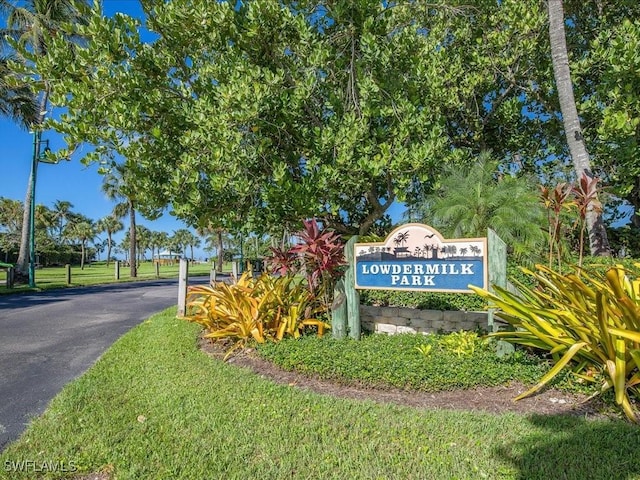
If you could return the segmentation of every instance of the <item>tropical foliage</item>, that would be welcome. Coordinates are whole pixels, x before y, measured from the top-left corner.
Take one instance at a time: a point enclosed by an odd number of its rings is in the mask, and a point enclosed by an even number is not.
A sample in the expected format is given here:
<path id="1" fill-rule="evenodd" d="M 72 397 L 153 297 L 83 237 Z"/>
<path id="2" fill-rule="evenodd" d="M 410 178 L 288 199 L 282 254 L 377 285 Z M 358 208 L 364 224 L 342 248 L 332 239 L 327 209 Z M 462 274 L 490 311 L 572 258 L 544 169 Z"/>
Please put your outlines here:
<path id="1" fill-rule="evenodd" d="M 308 290 L 316 299 L 320 300 L 325 311 L 327 312 L 332 301 L 333 289 L 336 280 L 342 276 L 345 264 L 344 247 L 340 237 L 331 229 L 321 230 L 315 218 L 303 221 L 304 229 L 294 234 L 298 241 L 295 245 L 288 249 L 272 248 L 272 256 L 266 258 L 271 270 L 280 274 L 300 274 L 304 276 Z"/>
<path id="2" fill-rule="evenodd" d="M 520 260 L 530 258 L 532 253 L 540 251 L 545 242 L 544 235 L 540 228 L 543 220 L 543 211 L 536 195 L 536 182 L 531 177 L 525 176 L 519 177 L 501 169 L 497 160 L 492 159 L 490 153 L 484 151 L 475 161 L 464 168 L 448 169 L 432 194 L 427 195 L 424 201 L 410 210 L 418 219 L 437 228 L 448 238 L 485 237 L 488 228 L 492 229 L 506 242 L 514 256 Z"/>
<path id="3" fill-rule="evenodd" d="M 117 154 L 139 165 L 136 176 L 149 202 L 171 203 L 177 215 L 203 227 L 209 225 L 235 231 L 240 225 L 258 233 L 287 230 L 300 220 L 314 215 L 340 233 L 367 233 L 383 220 L 394 200 L 411 201 L 433 188 L 444 165 L 465 163 L 490 146 L 501 164 L 537 173 L 562 172 L 569 158 L 551 67 L 548 13 L 539 0 L 495 2 L 472 1 L 464 6 L 438 1 L 426 8 L 419 2 L 386 3 L 342 0 L 318 7 L 316 2 L 280 2 L 260 0 L 237 6 L 233 2 L 179 1 L 154 4 L 146 13 L 144 33 L 155 37 L 153 43 L 143 41 L 141 22 L 123 15 L 105 19 L 99 10 L 92 11 L 89 25 L 68 29 L 88 39 L 79 52 L 73 53 L 56 37 L 47 44 L 49 57 L 37 59 L 36 73 L 52 80 L 52 97 L 68 114 L 51 123 L 73 145 L 86 141 L 98 147 L 84 161 L 98 161 Z M 603 29 L 616 25 L 620 17 L 637 15 L 639 8 L 625 4 L 609 5 L 606 18 L 594 6 L 569 5 L 568 45 L 578 51 L 575 58 L 587 58 L 597 33 L 582 27 L 596 18 Z M 595 72 L 584 84 L 597 85 Z"/>
<path id="4" fill-rule="evenodd" d="M 519 399 L 533 394 L 545 385 L 565 368 L 569 368 L 579 379 L 597 384 L 601 393 L 611 389 L 615 392 L 615 400 L 630 420 L 638 422 L 638 408 L 636 402 L 640 400 L 640 286 L 640 263 L 634 270 L 627 270 L 620 266 L 610 268 L 605 274 L 589 273 L 579 268 L 576 273 L 562 274 L 539 264 L 536 271 L 524 271 L 536 281 L 536 287 L 529 287 L 518 281 L 519 295 L 495 286 L 495 294 L 475 287 L 470 288 L 500 309 L 499 316 L 510 324 L 514 329 L 490 334 L 500 339 L 549 352 L 555 364 L 534 387 L 517 397 Z"/>
<path id="5" fill-rule="evenodd" d="M 119 243 L 115 241 L 114 235 L 123 230 L 123 223 L 112 214 L 96 221 L 74 210 L 74 205 L 67 201 L 56 200 L 51 208 L 44 205 L 37 205 L 35 214 L 36 250 L 38 263 L 44 266 L 71 263 L 82 264 L 95 259 L 106 248 L 107 266 L 113 258 L 113 253 L 128 253 L 130 245 L 128 231 Z M 14 263 L 18 256 L 21 234 L 23 211 L 22 202 L 0 197 L 0 261 L 7 263 Z M 190 247 L 198 247 L 199 237 L 185 229 L 182 233 L 174 232 L 172 236 L 165 232 L 156 232 L 138 224 L 136 228 L 136 249 L 138 262 L 148 259 L 150 249 L 152 258 L 161 248 L 168 248 L 176 243 Z M 188 239 L 188 243 L 184 245 L 184 239 Z"/>
<path id="6" fill-rule="evenodd" d="M 227 353 L 225 359 L 236 349 L 244 347 L 250 339 L 262 344 L 267 340 L 278 341 L 287 336 L 298 338 L 305 327 L 315 327 L 319 337 L 329 325 L 323 321 L 322 311 L 318 311 L 313 294 L 292 275 L 276 277 L 264 274 L 257 278 L 252 277 L 247 271 L 232 286 L 222 282 L 212 287 L 204 286 L 190 287 L 187 297 L 187 309 L 185 319 L 202 325 L 208 330 L 204 337 L 216 340 L 230 338 L 233 342 Z"/>

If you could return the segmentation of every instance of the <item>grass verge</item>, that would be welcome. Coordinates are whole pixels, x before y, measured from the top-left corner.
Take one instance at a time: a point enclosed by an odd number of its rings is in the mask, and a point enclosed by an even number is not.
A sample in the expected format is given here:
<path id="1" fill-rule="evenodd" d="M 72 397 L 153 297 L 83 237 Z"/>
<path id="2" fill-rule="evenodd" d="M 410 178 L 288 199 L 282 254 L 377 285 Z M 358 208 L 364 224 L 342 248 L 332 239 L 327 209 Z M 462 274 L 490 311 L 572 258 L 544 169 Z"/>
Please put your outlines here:
<path id="1" fill-rule="evenodd" d="M 160 266 L 159 277 L 156 277 L 154 262 L 142 262 L 138 269 L 138 276 L 134 278 L 130 277 L 130 271 L 128 267 L 120 267 L 120 280 L 115 280 L 115 268 L 113 262 L 107 267 L 105 262 L 95 262 L 82 269 L 78 266 L 71 266 L 71 284 L 66 284 L 66 267 L 47 267 L 36 270 L 35 282 L 37 287 L 34 289 L 25 284 L 19 284 L 8 290 L 5 285 L 0 285 L 0 294 L 12 294 L 69 287 L 146 280 L 151 280 L 158 278 L 174 278 L 178 276 L 179 264 Z M 195 263 L 189 265 L 189 275 L 209 275 L 212 266 L 207 263 Z"/>
<path id="2" fill-rule="evenodd" d="M 175 308 L 150 318 L 121 338 L 84 376 L 68 385 L 51 403 L 46 412 L 29 426 L 24 435 L 0 455 L 0 479 L 79 478 L 81 472 L 107 472 L 108 478 L 129 479 L 248 479 L 311 479 L 480 479 L 549 479 L 631 479 L 640 478 L 640 458 L 637 454 L 640 429 L 620 421 L 587 421 L 576 418 L 484 414 L 447 411 L 431 411 L 327 397 L 275 384 L 243 369 L 207 357 L 195 347 L 199 326 L 175 319 Z M 15 471 L 20 462 L 73 464 L 77 473 Z"/>

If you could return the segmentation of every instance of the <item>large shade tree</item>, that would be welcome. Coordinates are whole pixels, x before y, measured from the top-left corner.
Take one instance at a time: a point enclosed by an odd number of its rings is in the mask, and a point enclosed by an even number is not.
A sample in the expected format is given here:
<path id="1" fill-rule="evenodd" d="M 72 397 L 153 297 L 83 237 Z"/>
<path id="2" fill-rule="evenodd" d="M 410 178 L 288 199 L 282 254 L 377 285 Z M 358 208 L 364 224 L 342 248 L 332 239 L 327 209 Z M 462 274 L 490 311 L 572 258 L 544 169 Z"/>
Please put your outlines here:
<path id="1" fill-rule="evenodd" d="M 522 89 L 530 81 L 526 74 L 539 49 L 526 26 L 521 37 L 498 27 L 505 21 L 524 23 L 522 12 L 536 2 L 504 2 L 504 7 L 489 9 L 484 1 L 457 8 L 449 2 L 401 2 L 393 5 L 366 0 L 319 3 L 258 0 L 244 4 L 198 0 L 179 0 L 171 2 L 143 2 L 148 16 L 145 27 L 156 35 L 152 42 L 141 41 L 138 22 L 121 15 L 105 20 L 97 11 L 88 26 L 76 30 L 89 40 L 83 49 L 71 53 L 59 39 L 52 38 L 47 58 L 38 59 L 38 69 L 54 77 L 52 99 L 68 111 L 54 126 L 74 145 L 86 140 L 98 148 L 84 160 L 99 160 L 116 153 L 139 165 L 138 187 L 145 191 L 145 201 L 171 202 L 176 215 L 202 227 L 212 224 L 234 230 L 241 224 L 252 231 L 291 230 L 301 217 L 316 215 L 341 233 L 364 233 L 383 217 L 394 200 L 406 200 L 413 192 L 428 189 L 443 164 L 464 161 L 468 153 L 494 143 L 504 149 L 498 155 L 513 158 L 519 148 L 535 153 L 544 148 L 539 135 L 530 134 L 533 122 L 522 114 Z M 62 72 L 59 65 L 74 65 Z"/>
<path id="2" fill-rule="evenodd" d="M 389 3 L 367 0 L 341 0 L 329 2 L 258 0 L 246 3 L 177 0 L 170 2 L 142 1 L 146 14 L 144 32 L 139 21 L 120 15 L 106 19 L 96 10 L 88 26 L 70 30 L 88 39 L 83 47 L 72 53 L 59 38 L 50 38 L 47 57 L 38 58 L 37 70 L 51 80 L 53 102 L 68 109 L 59 121 L 50 122 L 73 145 L 87 141 L 96 147 L 84 161 L 107 161 L 117 155 L 136 165 L 136 184 L 145 194 L 143 201 L 159 206 L 171 203 L 176 214 L 195 226 L 270 232 L 291 230 L 301 217 L 314 215 L 341 232 L 362 234 L 382 219 L 394 200 L 409 201 L 431 191 L 443 165 L 466 162 L 488 147 L 501 162 L 553 177 L 572 161 L 553 73 L 547 4 L 538 0 L 472 1 L 404 1 Z M 566 42 L 575 59 L 587 59 L 595 36 L 639 8 L 632 2 L 602 2 L 567 2 Z M 576 86 L 578 102 L 584 103 L 600 78 L 598 72 L 588 72 Z M 600 174 L 601 158 L 594 158 L 593 174 Z M 585 139 L 593 134 L 584 127 Z"/>

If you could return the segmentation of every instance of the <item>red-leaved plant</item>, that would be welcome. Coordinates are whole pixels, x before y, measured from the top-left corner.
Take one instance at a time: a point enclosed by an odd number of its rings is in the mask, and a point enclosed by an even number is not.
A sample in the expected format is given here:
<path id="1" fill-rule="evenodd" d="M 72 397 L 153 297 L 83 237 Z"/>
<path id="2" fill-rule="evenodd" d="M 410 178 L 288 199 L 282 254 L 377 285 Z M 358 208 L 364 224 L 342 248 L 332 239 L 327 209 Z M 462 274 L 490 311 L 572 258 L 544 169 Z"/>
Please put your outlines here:
<path id="1" fill-rule="evenodd" d="M 579 259 L 578 266 L 581 267 L 582 265 L 584 246 L 584 235 L 586 228 L 586 219 L 589 208 L 597 212 L 602 212 L 602 206 L 598 199 L 598 185 L 599 179 L 595 177 L 590 177 L 584 171 L 578 182 L 577 186 L 573 186 L 572 191 L 574 198 L 574 203 L 577 208 L 579 216 L 578 220 L 580 223 L 579 250 Z"/>
<path id="2" fill-rule="evenodd" d="M 299 239 L 299 243 L 287 250 L 271 248 L 272 256 L 268 260 L 271 271 L 282 275 L 291 273 L 304 275 L 309 290 L 323 305 L 324 309 L 328 312 L 328 307 L 331 303 L 334 283 L 344 273 L 343 268 L 346 263 L 344 256 L 344 246 L 339 235 L 332 230 L 328 229 L 321 230 L 315 218 L 303 221 L 304 229 L 294 234 Z"/>

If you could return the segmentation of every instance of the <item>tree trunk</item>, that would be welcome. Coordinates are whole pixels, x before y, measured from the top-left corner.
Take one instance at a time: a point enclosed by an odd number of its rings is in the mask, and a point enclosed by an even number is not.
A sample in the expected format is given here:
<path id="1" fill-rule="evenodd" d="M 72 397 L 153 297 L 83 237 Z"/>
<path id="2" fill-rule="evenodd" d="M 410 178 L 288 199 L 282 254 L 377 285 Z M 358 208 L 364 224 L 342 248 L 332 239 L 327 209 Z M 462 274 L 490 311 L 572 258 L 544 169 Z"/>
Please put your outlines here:
<path id="1" fill-rule="evenodd" d="M 83 240 L 81 243 L 81 270 L 84 270 L 85 260 L 85 245 Z"/>
<path id="2" fill-rule="evenodd" d="M 107 245 L 107 253 L 106 266 L 109 267 L 111 254 L 112 245 L 112 241 L 111 234 L 108 234 Z"/>
<path id="3" fill-rule="evenodd" d="M 223 241 L 223 236 L 222 229 L 218 229 L 217 232 L 218 250 L 217 271 L 218 273 L 222 273 L 222 269 L 224 260 Z"/>
<path id="4" fill-rule="evenodd" d="M 130 231 L 130 235 L 129 237 L 130 243 L 130 250 L 129 254 L 130 262 L 130 275 L 133 279 L 137 277 L 137 267 L 136 244 L 136 224 L 135 211 L 133 203 L 129 200 Z"/>
<path id="5" fill-rule="evenodd" d="M 19 253 L 16 265 L 16 271 L 23 275 L 28 275 L 28 270 L 30 255 L 29 235 L 30 225 L 31 184 L 34 173 L 32 168 L 29 178 L 24 204 L 20 244 Z"/>
<path id="6" fill-rule="evenodd" d="M 16 267 L 17 272 L 24 275 L 27 274 L 30 257 L 29 229 L 30 225 L 30 207 L 32 199 L 31 185 L 35 177 L 38 164 L 37 158 L 40 153 L 40 143 L 41 137 L 38 136 L 34 150 L 34 158 L 32 160 L 32 169 L 30 174 L 25 197 L 24 209 L 22 225 L 20 249 Z M 39 107 L 37 124 L 33 126 L 34 130 L 40 127 L 44 120 L 49 94 L 49 90 L 46 85 L 42 96 Z"/>
<path id="7" fill-rule="evenodd" d="M 570 73 L 565 33 L 563 4 L 562 0 L 548 0 L 549 31 L 554 77 L 559 99 L 565 133 L 576 175 L 578 179 L 584 174 L 593 177 L 589 155 L 584 140 L 578 115 Z M 610 256 L 610 248 L 601 212 L 597 207 L 597 197 L 589 205 L 587 210 L 586 219 L 591 255 Z"/>

